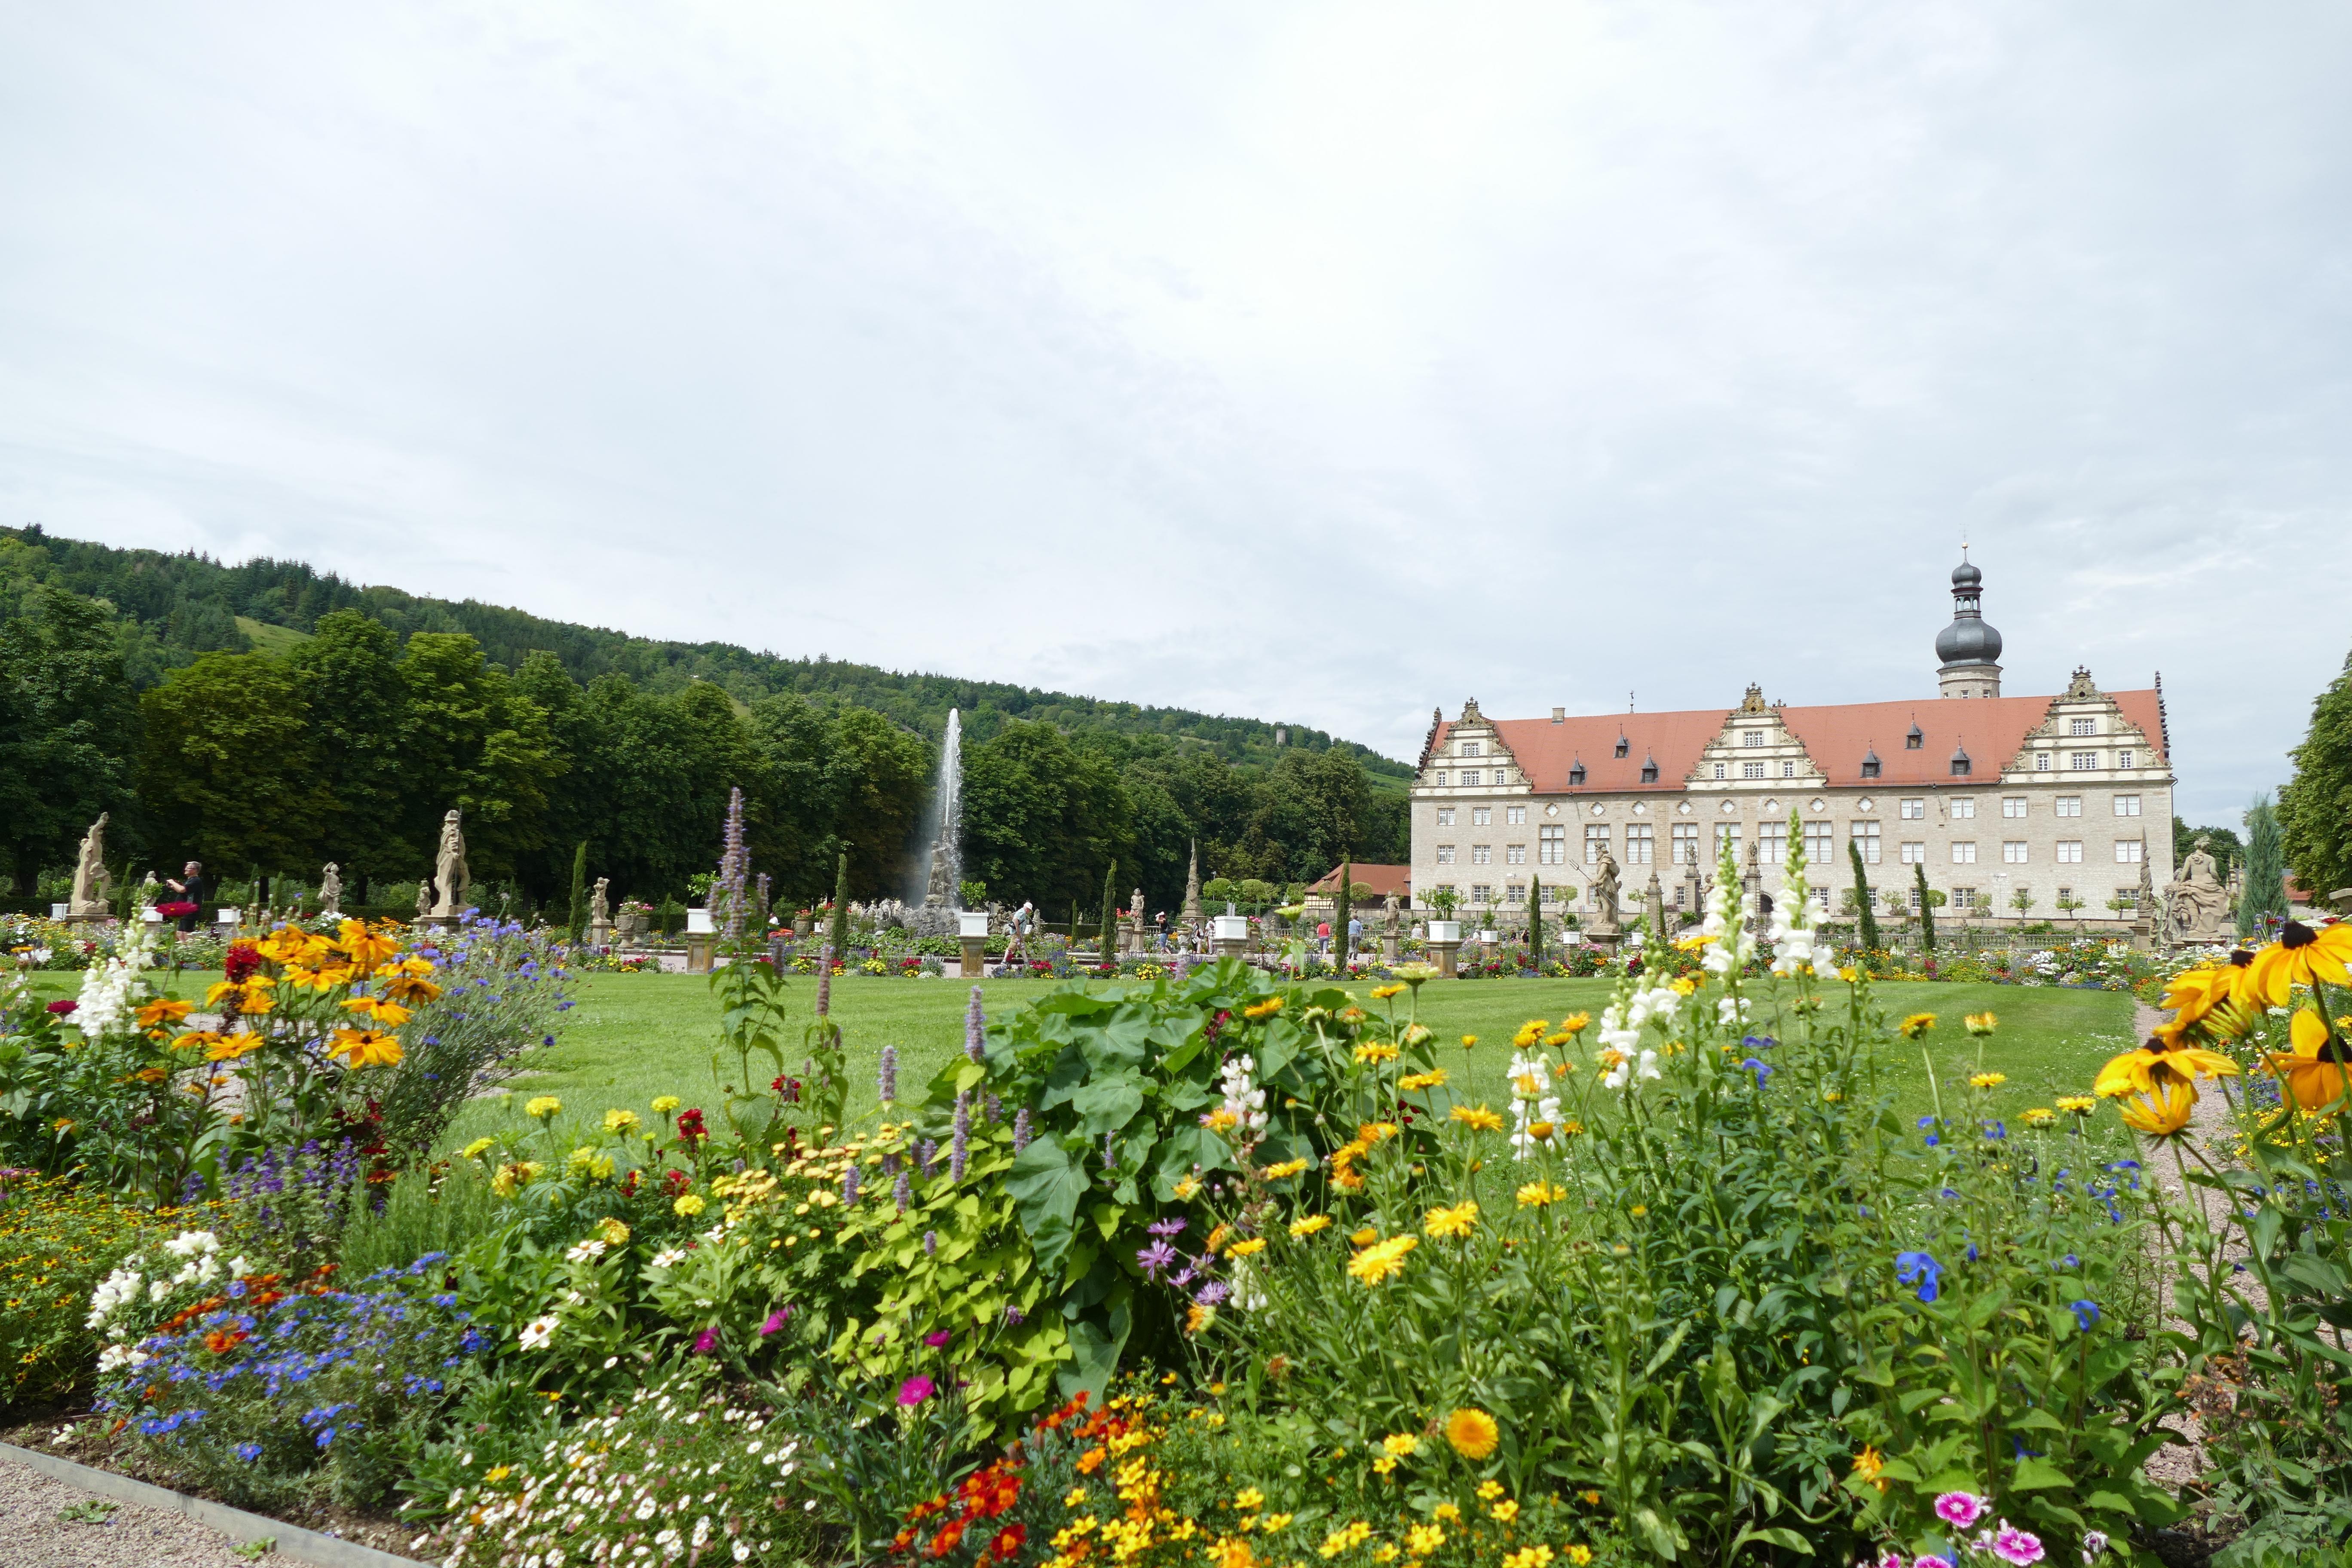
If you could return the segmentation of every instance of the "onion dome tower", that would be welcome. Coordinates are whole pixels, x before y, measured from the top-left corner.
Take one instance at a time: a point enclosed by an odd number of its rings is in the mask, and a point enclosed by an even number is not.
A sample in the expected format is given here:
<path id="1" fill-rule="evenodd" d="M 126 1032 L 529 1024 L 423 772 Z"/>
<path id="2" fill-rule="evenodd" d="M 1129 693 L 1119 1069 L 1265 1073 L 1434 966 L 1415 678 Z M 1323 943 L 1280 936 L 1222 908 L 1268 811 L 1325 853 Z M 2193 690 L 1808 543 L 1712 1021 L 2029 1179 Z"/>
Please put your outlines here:
<path id="1" fill-rule="evenodd" d="M 1937 636 L 1935 647 L 1939 659 L 1939 695 L 1948 698 L 1990 698 L 2000 696 L 2001 635 L 1982 618 L 1980 607 L 1981 572 L 1967 561 L 1964 544 L 1962 563 L 1951 574 L 1954 616 L 1952 622 Z"/>

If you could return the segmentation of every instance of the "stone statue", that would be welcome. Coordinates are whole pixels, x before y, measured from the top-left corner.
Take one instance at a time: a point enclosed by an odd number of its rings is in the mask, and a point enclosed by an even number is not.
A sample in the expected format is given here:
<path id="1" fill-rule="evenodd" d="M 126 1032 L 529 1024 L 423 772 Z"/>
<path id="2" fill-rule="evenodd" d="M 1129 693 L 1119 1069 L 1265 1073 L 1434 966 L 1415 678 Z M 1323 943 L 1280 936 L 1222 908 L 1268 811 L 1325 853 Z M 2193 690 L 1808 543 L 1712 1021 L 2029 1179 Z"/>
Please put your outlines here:
<path id="1" fill-rule="evenodd" d="M 421 920 L 429 916 L 432 910 L 434 884 L 430 877 L 420 880 L 415 903 L 415 916 Z"/>
<path id="2" fill-rule="evenodd" d="M 455 919 L 463 913 L 471 880 L 466 858 L 466 847 L 460 826 L 461 812 L 454 807 L 446 814 L 436 858 L 436 881 L 440 895 L 431 912 L 436 919 Z"/>
<path id="3" fill-rule="evenodd" d="M 926 891 L 924 902 L 927 907 L 935 908 L 952 906 L 957 902 L 958 890 L 952 884 L 943 843 L 935 843 L 930 851 Z"/>
<path id="4" fill-rule="evenodd" d="M 1591 887 L 1591 893 L 1597 911 L 1589 930 L 1605 934 L 1620 928 L 1620 897 L 1621 875 L 1618 864 L 1605 850 Z"/>
<path id="5" fill-rule="evenodd" d="M 322 915 L 341 915 L 340 902 L 342 889 L 338 863 L 330 862 L 324 866 L 320 889 L 320 911 Z"/>
<path id="6" fill-rule="evenodd" d="M 596 880 L 592 890 L 590 905 L 590 920 L 593 924 L 610 924 L 611 917 L 608 898 L 609 878 L 599 877 Z"/>
<path id="7" fill-rule="evenodd" d="M 1382 905 L 1382 929 L 1385 935 L 1392 938 L 1398 935 L 1401 922 L 1401 901 L 1396 892 L 1392 890 L 1384 895 Z"/>
<path id="8" fill-rule="evenodd" d="M 2164 889 L 2168 911 L 2168 935 L 2176 942 L 2186 944 L 2217 943 L 2225 940 L 2221 924 L 2231 910 L 2229 896 L 2217 876 L 2214 859 L 2207 851 L 2210 837 L 2200 835 L 2175 878 Z"/>
<path id="9" fill-rule="evenodd" d="M 104 835 L 110 813 L 101 813 L 80 843 L 71 889 L 68 916 L 78 919 L 102 918 L 107 914 L 111 879 L 104 864 Z"/>

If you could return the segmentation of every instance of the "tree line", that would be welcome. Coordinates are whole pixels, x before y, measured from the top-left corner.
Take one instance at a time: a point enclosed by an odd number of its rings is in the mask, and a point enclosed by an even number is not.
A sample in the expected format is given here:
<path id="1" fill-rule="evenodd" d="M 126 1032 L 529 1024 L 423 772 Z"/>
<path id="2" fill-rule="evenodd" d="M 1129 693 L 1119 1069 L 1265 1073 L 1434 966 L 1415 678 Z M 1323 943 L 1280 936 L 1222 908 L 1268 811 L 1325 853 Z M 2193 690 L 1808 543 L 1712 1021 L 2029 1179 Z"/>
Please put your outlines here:
<path id="1" fill-rule="evenodd" d="M 581 681 L 551 650 L 528 650 L 509 668 L 467 631 L 396 631 L 357 607 L 325 611 L 280 651 L 203 650 L 141 688 L 123 620 L 110 605 L 38 579 L 20 585 L 0 626 L 0 835 L 17 897 L 71 863 L 78 837 L 100 810 L 112 813 L 109 859 L 136 874 L 196 858 L 225 878 L 289 875 L 312 881 L 326 860 L 341 866 L 350 898 L 427 873 L 443 812 L 459 808 L 477 880 L 509 884 L 534 903 L 567 896 L 576 846 L 618 896 L 676 897 L 712 865 L 730 789 L 744 789 L 751 855 L 786 908 L 830 894 L 837 855 L 849 855 L 852 895 L 866 900 L 919 889 L 938 758 L 930 740 L 886 713 L 834 697 L 783 690 L 746 701 L 709 680 L 658 690 L 617 669 Z M 1196 841 L 1203 873 L 1298 882 L 1319 875 L 1341 858 L 1402 858 L 1407 839 L 1403 792 L 1375 784 L 1348 750 L 1284 751 L 1269 764 L 1233 763 L 1204 740 L 1007 718 L 963 749 L 963 873 L 1001 899 L 1094 907 L 1113 861 L 1121 895 L 1139 883 L 1154 908 L 1174 907 Z"/>

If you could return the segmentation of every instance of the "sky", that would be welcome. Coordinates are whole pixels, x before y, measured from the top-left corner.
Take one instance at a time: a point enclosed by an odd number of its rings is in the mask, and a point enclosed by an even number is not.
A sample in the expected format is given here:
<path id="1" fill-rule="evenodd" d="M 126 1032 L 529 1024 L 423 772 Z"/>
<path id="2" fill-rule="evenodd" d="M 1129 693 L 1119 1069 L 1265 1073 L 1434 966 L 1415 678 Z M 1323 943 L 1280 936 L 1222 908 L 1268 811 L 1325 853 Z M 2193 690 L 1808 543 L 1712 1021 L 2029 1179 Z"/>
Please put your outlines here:
<path id="1" fill-rule="evenodd" d="M 304 559 L 350 577 L 597 625 L 1312 724 L 1410 760 L 1436 706 L 1498 716 L 1735 705 L 1749 681 L 1791 704 L 1933 697 L 1950 568 L 1969 542 L 2013 694 L 2057 691 L 2078 664 L 2111 688 L 2165 682 L 2183 815 L 2221 824 L 2284 776 L 2314 699 L 2352 648 L 2343 584 L 2352 564 L 2352 8 L 2320 4 L 1451 5 L 285 5 L 0 7 L 0 518 L 114 544 Z"/>

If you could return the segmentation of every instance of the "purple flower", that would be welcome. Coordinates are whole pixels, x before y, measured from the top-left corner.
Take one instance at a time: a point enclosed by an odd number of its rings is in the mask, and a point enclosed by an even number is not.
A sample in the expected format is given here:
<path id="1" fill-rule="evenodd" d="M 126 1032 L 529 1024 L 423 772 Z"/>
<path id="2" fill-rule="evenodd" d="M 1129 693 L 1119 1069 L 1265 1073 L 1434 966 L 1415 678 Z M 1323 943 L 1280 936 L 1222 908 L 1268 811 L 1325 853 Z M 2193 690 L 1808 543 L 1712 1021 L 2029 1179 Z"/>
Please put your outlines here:
<path id="1" fill-rule="evenodd" d="M 902 1213 L 910 1206 L 912 1194 L 910 1176 L 903 1169 L 898 1174 L 893 1187 L 893 1198 L 897 1207 Z"/>
<path id="2" fill-rule="evenodd" d="M 1940 1520 L 1958 1530 L 1966 1530 L 1973 1526 L 1984 1514 L 1990 1506 L 1989 1500 L 1964 1491 L 1954 1491 L 1938 1495 L 1934 1505 L 1934 1511 Z"/>
<path id="3" fill-rule="evenodd" d="M 984 1114 L 989 1123 L 992 1126 L 1002 1120 L 1002 1103 L 998 1096 L 992 1091 L 983 1091 Z"/>
<path id="4" fill-rule="evenodd" d="M 2086 1531 L 2082 1540 L 2082 1549 L 2086 1562 L 2105 1552 L 2110 1545 L 2110 1539 L 2104 1531 Z"/>
<path id="5" fill-rule="evenodd" d="M 920 1172 L 927 1179 L 931 1178 L 938 1147 L 935 1142 L 926 1139 L 919 1142 L 918 1156 Z"/>
<path id="6" fill-rule="evenodd" d="M 1180 1256 L 1175 1249 L 1166 1239 L 1156 1240 L 1137 1253 L 1138 1262 L 1149 1278 L 1157 1279 L 1160 1271 L 1172 1266 Z"/>
<path id="7" fill-rule="evenodd" d="M 1746 1058 L 1739 1064 L 1742 1068 L 1753 1071 L 1756 1076 L 1757 1087 L 1760 1089 L 1765 1082 L 1775 1069 L 1758 1058 L 1752 1056 Z"/>
<path id="8" fill-rule="evenodd" d="M 965 1050 L 970 1060 L 976 1064 L 984 1062 L 984 1018 L 982 988 L 977 984 L 971 986 L 966 1019 Z"/>
<path id="9" fill-rule="evenodd" d="M 834 961 L 834 951 L 829 942 L 822 946 L 818 966 L 819 982 L 814 1007 L 815 1016 L 821 1019 L 827 1017 L 829 1011 L 830 984 Z"/>
<path id="10" fill-rule="evenodd" d="M 696 1335 L 693 1343 L 693 1354 L 709 1354 L 716 1347 L 719 1342 L 719 1334 L 715 1329 L 706 1328 Z"/>
<path id="11" fill-rule="evenodd" d="M 845 1170 L 843 1176 L 843 1194 L 845 1204 L 854 1205 L 859 1197 L 859 1170 L 854 1163 Z"/>
<path id="12" fill-rule="evenodd" d="M 780 1331 L 787 1325 L 793 1310 L 789 1303 L 775 1310 L 761 1324 L 759 1332 L 764 1338 Z"/>
<path id="13" fill-rule="evenodd" d="M 967 1166 L 971 1121 L 969 1091 L 959 1091 L 955 1103 L 950 1171 L 951 1180 L 959 1183 L 963 1179 Z"/>
<path id="14" fill-rule="evenodd" d="M 886 1105 L 896 1101 L 898 1088 L 898 1055 L 895 1046 L 884 1045 L 880 1054 L 877 1079 L 878 1100 Z"/>
<path id="15" fill-rule="evenodd" d="M 1007 1305 L 1003 1318 L 1008 1326 L 1017 1326 L 1025 1321 L 1025 1314 L 1018 1307 Z"/>
<path id="16" fill-rule="evenodd" d="M 952 1340 L 952 1331 L 944 1330 L 938 1330 L 923 1336 L 923 1342 L 929 1348 L 937 1349 L 945 1347 Z"/>
<path id="17" fill-rule="evenodd" d="M 929 1377 L 919 1374 L 905 1380 L 898 1393 L 897 1403 L 902 1406 L 912 1406 L 921 1404 L 931 1397 L 935 1390 L 935 1384 Z"/>
<path id="18" fill-rule="evenodd" d="M 1016 1154 L 1024 1150 L 1033 1138 L 1029 1108 L 1024 1107 L 1017 1111 L 1013 1128 L 1013 1148 Z"/>
<path id="19" fill-rule="evenodd" d="M 1178 1216 L 1154 1222 L 1146 1227 L 1151 1236 L 1166 1238 L 1171 1238 L 1182 1233 L 1187 1228 L 1187 1219 Z"/>
<path id="20" fill-rule="evenodd" d="M 749 858 L 744 840 L 742 795 L 740 787 L 732 788 L 724 828 L 723 849 L 709 902 L 724 906 L 726 923 L 726 935 L 730 944 L 740 940 L 742 931 Z"/>
<path id="21" fill-rule="evenodd" d="M 1923 1302 L 1933 1303 L 1939 1293 L 1938 1280 L 1943 1267 L 1925 1250 L 1898 1253 L 1896 1259 L 1898 1283 L 1907 1284 L 1919 1280 L 1917 1297 Z M 1966 1496 L 1958 1493 L 1946 1496 Z"/>
<path id="22" fill-rule="evenodd" d="M 1993 1554 L 2003 1562 L 2022 1567 L 2043 1560 L 2044 1550 L 2037 1536 L 2012 1527 L 2004 1520 L 1994 1538 L 1991 1548 Z"/>
<path id="23" fill-rule="evenodd" d="M 1212 1281 L 1196 1292 L 1193 1299 L 1196 1304 L 1210 1308 L 1214 1308 L 1223 1304 L 1231 1294 L 1231 1287 L 1223 1281 Z"/>
<path id="24" fill-rule="evenodd" d="M 2095 1302 L 2085 1299 L 2070 1302 L 2070 1308 L 2077 1321 L 2080 1329 L 2086 1331 L 2095 1325 L 2100 1318 L 2100 1310 Z"/>
<path id="25" fill-rule="evenodd" d="M 937 1230 L 926 1230 L 922 1245 L 926 1256 L 932 1256 L 936 1254 L 938 1244 Z"/>

